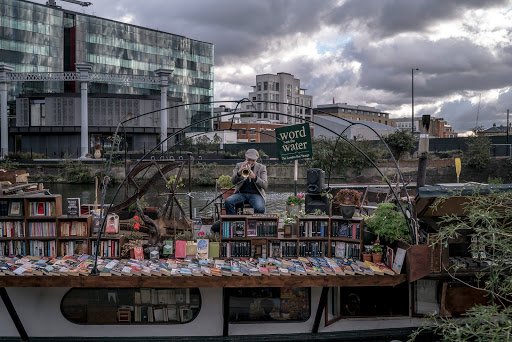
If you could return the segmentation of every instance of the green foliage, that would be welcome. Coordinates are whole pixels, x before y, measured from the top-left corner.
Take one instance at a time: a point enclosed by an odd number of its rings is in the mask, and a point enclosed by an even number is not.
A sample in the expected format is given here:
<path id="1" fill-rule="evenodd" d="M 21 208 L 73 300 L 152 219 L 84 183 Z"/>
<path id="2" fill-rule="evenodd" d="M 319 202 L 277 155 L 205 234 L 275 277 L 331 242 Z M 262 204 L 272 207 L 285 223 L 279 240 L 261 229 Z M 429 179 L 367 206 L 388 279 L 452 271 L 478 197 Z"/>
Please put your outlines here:
<path id="1" fill-rule="evenodd" d="M 11 170 L 15 170 L 19 168 L 19 163 L 16 162 L 9 158 L 3 159 L 5 160 L 0 161 L 0 169 L 3 169 L 7 171 Z"/>
<path id="2" fill-rule="evenodd" d="M 388 202 L 382 202 L 384 203 L 379 203 L 373 214 L 365 218 L 365 225 L 368 229 L 379 237 L 389 242 L 400 241 L 405 241 L 410 242 L 409 232 L 406 220 L 403 214 L 397 211 L 395 204 Z"/>
<path id="3" fill-rule="evenodd" d="M 185 185 L 182 178 L 177 178 L 177 176 L 175 175 L 171 175 L 168 179 L 166 183 L 166 188 L 169 189 L 179 189 L 184 187 Z"/>
<path id="4" fill-rule="evenodd" d="M 463 205 L 464 215 L 460 216 L 451 215 L 443 217 L 439 223 L 440 229 L 436 243 L 447 244 L 450 239 L 472 232 L 473 252 L 477 252 L 478 257 L 486 259 L 490 265 L 488 274 L 477 274 L 478 286 L 487 293 L 490 299 L 487 305 L 476 306 L 467 311 L 463 321 L 441 318 L 433 316 L 427 321 L 425 327 L 419 330 L 411 337 L 410 342 L 423 330 L 433 330 L 442 337 L 444 341 L 509 341 L 512 329 L 512 308 L 510 300 L 512 296 L 512 265 L 510 261 L 512 257 L 512 197 L 510 193 L 500 192 L 487 195 L 476 195 L 468 197 L 468 201 Z M 456 269 L 447 269 L 457 280 Z M 447 201 L 442 199 L 438 202 Z"/>
<path id="5" fill-rule="evenodd" d="M 467 150 L 464 154 L 463 162 L 466 166 L 480 170 L 485 169 L 489 163 L 491 158 L 490 153 L 491 143 L 488 137 L 482 136 L 475 136 L 467 138 L 466 142 L 467 146 Z"/>
<path id="6" fill-rule="evenodd" d="M 72 183 L 90 183 L 94 180 L 90 173 L 89 168 L 80 161 L 74 160 L 65 160 L 63 165 L 64 165 L 63 173 L 64 173 L 63 177 L 67 182 Z"/>
<path id="7" fill-rule="evenodd" d="M 410 152 L 414 147 L 417 141 L 411 134 L 410 132 L 403 130 L 397 130 L 397 131 L 384 137 L 384 142 L 388 145 L 394 156 L 396 160 L 400 160 L 402 156 L 406 153 Z"/>
<path id="8" fill-rule="evenodd" d="M 489 176 L 487 182 L 489 184 L 503 184 L 503 179 L 500 177 L 493 177 Z"/>
<path id="9" fill-rule="evenodd" d="M 198 171 L 197 174 L 198 174 L 197 178 L 193 179 L 194 183 L 201 186 L 215 185 L 215 178 L 211 176 L 214 174 L 214 173 L 216 165 L 215 163 L 207 163 L 199 162 L 195 165 Z"/>
<path id="10" fill-rule="evenodd" d="M 336 140 L 321 137 L 313 140 L 313 158 L 308 164 L 309 167 L 322 169 L 333 174 L 343 175 L 346 171 L 351 170 L 357 173 L 372 165 L 358 150 L 345 141 L 340 139 L 336 145 Z M 364 152 L 375 163 L 381 154 L 379 150 L 372 145 L 369 141 L 362 140 L 351 142 Z"/>
<path id="11" fill-rule="evenodd" d="M 372 253 L 377 254 L 381 254 L 383 253 L 383 249 L 382 245 L 378 244 L 380 243 L 375 243 L 372 247 Z"/>
<path id="12" fill-rule="evenodd" d="M 231 176 L 227 175 L 220 175 L 217 180 L 217 183 L 221 189 L 227 189 L 233 187 L 233 183 L 231 181 Z"/>

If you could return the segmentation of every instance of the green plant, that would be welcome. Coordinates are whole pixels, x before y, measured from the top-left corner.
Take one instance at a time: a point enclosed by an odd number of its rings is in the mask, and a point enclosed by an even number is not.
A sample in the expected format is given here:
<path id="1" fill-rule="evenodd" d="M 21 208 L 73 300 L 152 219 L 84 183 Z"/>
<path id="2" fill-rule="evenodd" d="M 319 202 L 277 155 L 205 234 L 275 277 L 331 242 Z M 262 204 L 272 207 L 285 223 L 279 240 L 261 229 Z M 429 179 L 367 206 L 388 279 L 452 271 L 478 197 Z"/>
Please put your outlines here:
<path id="1" fill-rule="evenodd" d="M 384 137 L 384 142 L 388 145 L 396 160 L 400 160 L 401 157 L 406 153 L 411 152 L 414 147 L 416 140 L 408 131 L 402 130 L 397 130 L 397 131 Z"/>
<path id="2" fill-rule="evenodd" d="M 217 179 L 217 183 L 219 187 L 225 189 L 233 187 L 233 184 L 231 180 L 231 176 L 227 175 L 220 175 Z"/>
<path id="3" fill-rule="evenodd" d="M 510 339 L 510 332 L 512 328 L 512 308 L 510 299 L 512 298 L 512 275 L 510 271 L 512 256 L 512 198 L 510 192 L 500 192 L 486 195 L 478 194 L 466 197 L 466 201 L 462 207 L 463 211 L 462 215 L 452 215 L 443 217 L 436 223 L 439 228 L 438 239 L 433 243 L 445 246 L 454 238 L 458 238 L 471 232 L 472 242 L 477 243 L 477 251 L 485 253 L 485 261 L 490 266 L 485 273 L 475 273 L 476 283 L 469 284 L 459 278 L 454 269 L 445 268 L 451 277 L 452 281 L 459 281 L 466 286 L 476 286 L 490 299 L 486 304 L 475 306 L 465 312 L 463 320 L 458 320 L 431 315 L 425 322 L 424 326 L 410 336 L 409 341 L 415 341 L 417 336 L 425 330 L 433 331 L 445 341 L 463 342 L 468 341 L 506 341 Z M 448 200 L 443 198 L 440 202 Z"/>
<path id="4" fill-rule="evenodd" d="M 375 254 L 382 254 L 383 250 L 382 244 L 381 246 L 379 243 L 375 243 L 372 247 L 372 253 Z"/>
<path id="5" fill-rule="evenodd" d="M 409 232 L 406 220 L 403 214 L 397 211 L 395 204 L 388 202 L 382 202 L 384 203 L 379 203 L 372 215 L 365 217 L 365 225 L 368 229 L 370 231 L 377 235 L 378 239 L 385 239 L 387 242 L 402 241 L 410 242 Z"/>
<path id="6" fill-rule="evenodd" d="M 175 175 L 171 175 L 168 179 L 166 183 L 166 188 L 169 189 L 179 189 L 184 187 L 185 185 L 182 178 L 177 178 L 177 176 Z"/>
<path id="7" fill-rule="evenodd" d="M 479 170 L 485 169 L 489 163 L 491 158 L 490 154 L 491 142 L 489 138 L 484 136 L 476 136 L 474 137 L 470 137 L 466 139 L 467 149 L 464 155 L 463 161 L 466 166 Z"/>
<path id="8" fill-rule="evenodd" d="M 292 195 L 288 196 L 286 203 L 288 205 L 299 205 L 304 204 L 305 200 L 305 194 L 302 192 L 300 192 L 295 195 Z"/>

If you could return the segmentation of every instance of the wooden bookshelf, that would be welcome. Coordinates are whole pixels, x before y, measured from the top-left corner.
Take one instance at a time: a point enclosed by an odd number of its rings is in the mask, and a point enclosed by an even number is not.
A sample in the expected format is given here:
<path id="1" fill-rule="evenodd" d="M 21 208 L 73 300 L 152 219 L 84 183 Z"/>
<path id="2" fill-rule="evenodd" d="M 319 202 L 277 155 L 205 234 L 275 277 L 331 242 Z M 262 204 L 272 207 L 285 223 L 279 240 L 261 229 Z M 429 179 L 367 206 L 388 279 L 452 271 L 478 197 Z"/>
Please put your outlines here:
<path id="1" fill-rule="evenodd" d="M 292 226 L 292 234 L 284 234 L 279 225 L 279 217 L 272 215 L 221 215 L 221 257 L 325 257 L 335 257 L 360 259 L 363 247 L 363 219 L 359 217 L 349 219 L 338 216 L 324 216 L 308 215 L 298 218 Z"/>
<path id="2" fill-rule="evenodd" d="M 92 230 L 92 215 L 68 216 L 62 214 L 62 195 L 24 194 L 23 195 L 5 196 L 0 197 L 0 255 L 6 255 L 63 256 L 73 254 L 94 254 L 97 235 Z M 117 234 L 103 234 L 100 243 L 100 256 L 119 258 L 123 241 L 121 235 Z"/>

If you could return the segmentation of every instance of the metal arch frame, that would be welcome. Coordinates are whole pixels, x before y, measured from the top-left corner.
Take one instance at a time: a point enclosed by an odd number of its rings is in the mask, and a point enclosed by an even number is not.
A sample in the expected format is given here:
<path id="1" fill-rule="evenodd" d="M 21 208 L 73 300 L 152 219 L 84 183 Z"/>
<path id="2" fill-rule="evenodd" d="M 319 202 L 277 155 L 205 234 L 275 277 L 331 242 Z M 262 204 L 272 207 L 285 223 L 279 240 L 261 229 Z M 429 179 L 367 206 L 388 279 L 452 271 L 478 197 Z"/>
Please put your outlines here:
<path id="1" fill-rule="evenodd" d="M 408 195 L 408 203 L 409 207 L 406 211 L 400 203 L 398 195 L 388 179 L 384 175 L 375 162 L 350 140 L 329 128 L 325 126 L 304 118 L 299 117 L 300 120 L 316 125 L 325 129 L 334 134 L 339 138 L 343 139 L 365 157 L 384 179 L 397 202 L 400 209 L 406 220 L 413 241 L 418 244 L 417 227 L 417 223 L 412 214 L 412 204 Z M 120 142 L 120 138 L 118 134 L 119 129 L 124 123 L 145 115 L 163 110 L 159 109 L 138 115 L 124 120 L 119 123 L 114 134 L 113 142 L 108 161 L 106 164 L 106 174 L 108 175 L 112 164 L 113 151 Z M 141 163 L 147 157 L 163 145 L 166 144 L 169 139 L 174 138 L 179 134 L 193 126 L 191 124 L 180 129 L 169 135 L 140 158 L 134 166 L 135 167 Z M 119 185 L 105 213 L 102 212 L 103 219 L 98 234 L 98 242 L 101 240 L 101 236 L 106 224 L 105 218 L 111 210 L 115 200 L 126 179 L 126 177 Z M 182 104 L 167 107 L 165 110 L 179 107 L 205 104 L 220 103 L 237 103 L 237 108 L 240 103 L 247 101 L 247 98 L 237 101 L 213 101 Z M 105 207 L 104 206 L 106 194 L 106 190 L 111 179 L 107 176 L 103 179 L 103 186 L 101 200 L 101 208 Z M 345 119 L 341 119 L 353 125 L 359 124 L 369 129 L 376 134 L 389 151 L 389 147 L 378 133 L 371 127 L 365 124 L 357 122 L 355 123 Z M 233 115 L 233 112 L 213 116 L 194 123 L 195 124 L 206 122 L 225 116 Z M 97 248 L 95 255 L 95 262 L 91 274 L 97 274 L 97 262 L 99 247 L 99 243 L 96 244 Z M 263 112 L 274 113 L 269 111 L 251 110 L 246 110 L 243 112 L 256 113 Z M 391 153 L 391 157 L 394 161 L 399 174 L 403 178 L 396 160 Z M 287 117 L 298 118 L 295 114 L 279 113 Z M 265 101 L 256 101 L 259 102 L 269 102 L 286 104 L 281 102 Z M 298 105 L 297 106 L 310 109 L 310 107 Z M 337 117 L 328 112 L 327 115 Z"/>

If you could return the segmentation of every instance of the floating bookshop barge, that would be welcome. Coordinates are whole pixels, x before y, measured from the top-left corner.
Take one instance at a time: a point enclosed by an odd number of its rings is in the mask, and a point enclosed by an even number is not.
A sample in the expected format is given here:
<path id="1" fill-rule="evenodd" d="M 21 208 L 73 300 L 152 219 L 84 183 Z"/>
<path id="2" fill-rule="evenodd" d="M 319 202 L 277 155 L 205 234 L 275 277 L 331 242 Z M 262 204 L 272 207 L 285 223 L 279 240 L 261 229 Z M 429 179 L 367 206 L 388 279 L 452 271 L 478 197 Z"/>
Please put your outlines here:
<path id="1" fill-rule="evenodd" d="M 274 228 L 274 218 L 253 215 L 221 217 L 221 238 L 218 258 L 200 259 L 191 256 L 186 245 L 184 258 L 169 257 L 150 260 L 120 259 L 118 254 L 123 242 L 119 233 L 107 234 L 103 237 L 106 242 L 98 260 L 99 275 L 89 274 L 94 264 L 91 252 L 96 238 L 91 228 L 93 224 L 90 216 L 67 217 L 62 215 L 62 202 L 59 195 L 2 197 L 8 214 L 0 218 L 3 227 L 18 223 L 19 229 L 6 229 L 0 240 L 4 249 L 13 246 L 16 255 L 25 245 L 25 255 L 35 254 L 47 256 L 4 257 L 0 259 L 0 292 L 4 305 L 0 307 L 1 335 L 8 338 L 116 337 L 214 336 L 288 334 L 324 334 L 388 330 L 385 336 L 393 336 L 389 329 L 411 330 L 420 325 L 425 314 L 437 313 L 446 317 L 457 317 L 474 304 L 483 303 L 485 299 L 475 290 L 454 281 L 444 270 L 443 266 L 456 262 L 467 266 L 458 274 L 470 283 L 477 273 L 485 272 L 485 261 L 471 259 L 464 238 L 453 246 L 430 247 L 426 244 L 394 248 L 395 267 L 361 261 L 364 233 L 364 221 L 359 218 L 347 219 L 335 216 L 306 216 L 288 231 Z M 439 213 L 444 211 L 460 214 L 458 202 L 468 193 L 448 191 L 452 187 L 420 188 L 416 200 L 417 212 L 428 240 L 434 237 Z M 432 210 L 435 198 L 442 196 L 454 197 L 436 210 Z M 37 223 L 55 224 L 55 229 L 30 230 Z M 42 247 L 35 247 L 38 253 L 28 253 L 32 241 L 43 241 Z M 39 205 L 34 203 L 55 203 L 42 206 L 43 213 L 39 214 Z M 510 191 L 503 185 L 499 190 Z"/>

